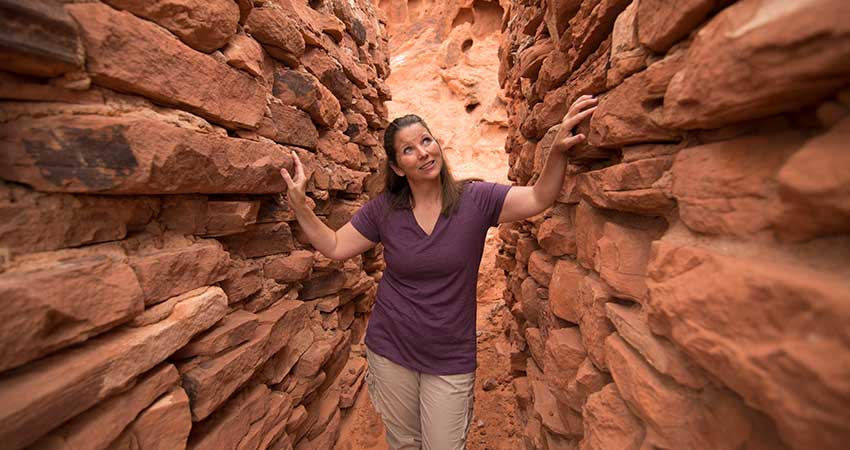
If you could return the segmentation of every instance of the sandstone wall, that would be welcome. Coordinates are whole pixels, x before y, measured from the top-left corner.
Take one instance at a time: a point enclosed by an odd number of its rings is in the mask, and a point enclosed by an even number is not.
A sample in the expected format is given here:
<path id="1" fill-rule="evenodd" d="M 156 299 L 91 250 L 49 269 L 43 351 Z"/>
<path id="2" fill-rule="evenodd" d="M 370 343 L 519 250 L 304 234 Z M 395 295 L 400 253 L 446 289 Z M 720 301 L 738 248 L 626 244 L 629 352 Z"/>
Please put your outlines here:
<path id="1" fill-rule="evenodd" d="M 506 143 L 512 180 L 524 186 L 537 178 L 557 124 L 573 100 L 588 92 L 601 98 L 593 119 L 577 128 L 589 136 L 589 144 L 576 149 L 558 204 L 542 216 L 499 229 L 504 242 L 498 261 L 509 277 L 505 298 L 516 320 L 507 331 L 513 344 L 512 368 L 528 449 L 797 449 L 842 449 L 850 442 L 850 199 L 850 24 L 850 2 L 835 0 L 792 2 L 777 0 L 696 0 L 681 2 L 646 0 L 525 0 L 511 3 L 501 50 L 500 80 L 510 98 L 511 133 Z"/>
<path id="2" fill-rule="evenodd" d="M 4 301 L 0 326 L 0 440 L 3 448 L 330 449 L 337 436 L 342 409 L 350 406 L 364 376 L 361 342 L 380 270 L 379 251 L 342 263 L 326 259 L 309 247 L 290 210 L 275 194 L 285 189 L 278 169 L 291 169 L 293 150 L 305 163 L 316 213 L 337 228 L 380 186 L 383 159 L 379 136 L 386 123 L 388 61 L 384 25 L 369 2 L 338 0 L 180 0 L 28 1 L 1 0 L 4 41 L 0 46 L 0 297 Z"/>

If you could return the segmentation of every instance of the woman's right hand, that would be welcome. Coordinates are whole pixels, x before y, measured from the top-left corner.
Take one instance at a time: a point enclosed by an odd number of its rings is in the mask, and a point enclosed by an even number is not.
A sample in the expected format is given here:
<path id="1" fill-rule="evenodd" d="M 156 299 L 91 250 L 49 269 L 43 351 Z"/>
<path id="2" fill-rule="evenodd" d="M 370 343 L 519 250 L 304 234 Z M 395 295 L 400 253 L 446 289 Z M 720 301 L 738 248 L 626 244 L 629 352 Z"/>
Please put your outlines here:
<path id="1" fill-rule="evenodd" d="M 293 169 L 295 173 L 294 179 L 286 169 L 281 169 L 280 173 L 284 180 L 287 186 L 287 196 L 290 206 L 294 209 L 306 205 L 306 178 L 303 166 L 296 152 L 292 150 L 293 165 Z"/>

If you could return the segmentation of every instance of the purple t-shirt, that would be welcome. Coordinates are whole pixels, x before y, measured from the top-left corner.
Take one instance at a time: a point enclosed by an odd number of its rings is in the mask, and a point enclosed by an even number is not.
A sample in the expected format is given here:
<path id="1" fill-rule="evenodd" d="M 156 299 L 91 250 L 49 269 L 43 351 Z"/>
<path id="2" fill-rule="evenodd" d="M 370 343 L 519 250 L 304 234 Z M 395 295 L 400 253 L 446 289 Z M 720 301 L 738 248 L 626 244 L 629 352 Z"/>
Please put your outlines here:
<path id="1" fill-rule="evenodd" d="M 370 350 L 404 367 L 429 374 L 446 375 L 473 372 L 476 366 L 476 289 L 478 272 L 488 228 L 496 225 L 510 186 L 484 182 L 465 184 L 456 212 L 448 217 L 440 215 L 430 237 L 420 227 L 410 209 L 390 210 L 388 193 L 384 193 L 369 201 L 351 219 L 352 226 L 370 241 L 383 243 L 386 268 L 379 283 L 376 302 L 368 324 L 365 342 Z"/>

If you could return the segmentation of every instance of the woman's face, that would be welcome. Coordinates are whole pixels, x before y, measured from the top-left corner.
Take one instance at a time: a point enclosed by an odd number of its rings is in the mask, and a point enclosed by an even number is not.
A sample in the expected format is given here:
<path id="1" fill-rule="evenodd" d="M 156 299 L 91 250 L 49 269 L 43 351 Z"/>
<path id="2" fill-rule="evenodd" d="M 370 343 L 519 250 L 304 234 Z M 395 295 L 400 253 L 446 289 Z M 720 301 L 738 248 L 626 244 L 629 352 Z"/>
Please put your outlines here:
<path id="1" fill-rule="evenodd" d="M 397 175 L 407 177 L 408 181 L 431 180 L 438 179 L 443 163 L 442 151 L 439 145 L 424 126 L 420 123 L 414 123 L 398 130 L 394 138 L 394 143 L 396 155 L 396 164 L 392 164 L 392 169 Z"/>

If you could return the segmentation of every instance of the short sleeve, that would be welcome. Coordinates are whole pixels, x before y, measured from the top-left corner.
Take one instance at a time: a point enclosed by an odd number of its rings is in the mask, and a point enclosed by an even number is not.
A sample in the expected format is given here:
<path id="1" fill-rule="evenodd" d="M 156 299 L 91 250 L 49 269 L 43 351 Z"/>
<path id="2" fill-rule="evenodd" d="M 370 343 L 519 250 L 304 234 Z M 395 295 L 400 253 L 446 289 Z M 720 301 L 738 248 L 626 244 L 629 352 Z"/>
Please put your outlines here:
<path id="1" fill-rule="evenodd" d="M 472 198 L 481 210 L 489 226 L 494 226 L 498 225 L 498 219 L 501 213 L 504 202 L 508 192 L 512 186 L 508 185 L 486 182 L 474 182 L 468 185 Z"/>
<path id="2" fill-rule="evenodd" d="M 381 242 L 380 225 L 384 216 L 387 205 L 385 195 L 382 194 L 370 200 L 358 210 L 354 214 L 350 221 L 354 228 L 370 241 L 377 243 Z"/>

